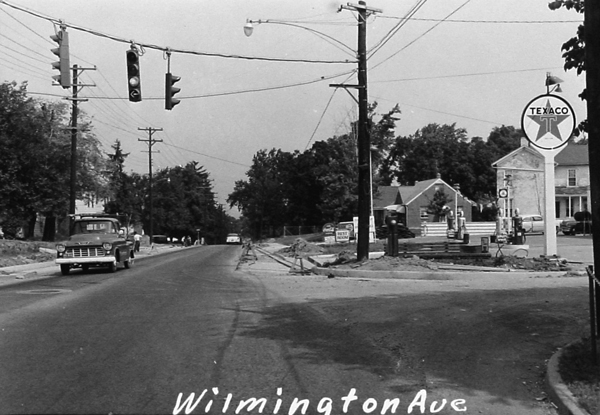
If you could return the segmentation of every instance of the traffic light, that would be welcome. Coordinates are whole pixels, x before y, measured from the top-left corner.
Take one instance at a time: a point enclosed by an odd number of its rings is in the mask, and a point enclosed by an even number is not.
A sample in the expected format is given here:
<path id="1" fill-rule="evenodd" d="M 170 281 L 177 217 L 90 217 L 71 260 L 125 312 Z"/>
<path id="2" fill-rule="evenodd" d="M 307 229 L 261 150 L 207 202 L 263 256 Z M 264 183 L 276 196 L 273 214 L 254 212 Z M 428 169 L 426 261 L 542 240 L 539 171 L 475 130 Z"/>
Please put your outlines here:
<path id="1" fill-rule="evenodd" d="M 59 61 L 52 63 L 52 67 L 60 71 L 60 74 L 52 77 L 55 81 L 54 85 L 59 85 L 65 88 L 69 88 L 71 85 L 70 60 L 69 51 L 68 32 L 63 28 L 54 35 L 49 37 L 58 44 L 58 47 L 51 50 L 55 55 L 59 57 Z"/>
<path id="2" fill-rule="evenodd" d="M 172 86 L 182 78 L 173 75 L 170 73 L 166 73 L 165 90 L 165 109 L 170 110 L 181 101 L 174 98 L 174 95 L 182 89 Z"/>
<path id="3" fill-rule="evenodd" d="M 142 100 L 141 89 L 140 69 L 139 56 L 139 52 L 135 49 L 131 49 L 126 52 L 127 62 L 128 88 L 128 93 L 129 101 L 134 102 L 138 102 Z"/>

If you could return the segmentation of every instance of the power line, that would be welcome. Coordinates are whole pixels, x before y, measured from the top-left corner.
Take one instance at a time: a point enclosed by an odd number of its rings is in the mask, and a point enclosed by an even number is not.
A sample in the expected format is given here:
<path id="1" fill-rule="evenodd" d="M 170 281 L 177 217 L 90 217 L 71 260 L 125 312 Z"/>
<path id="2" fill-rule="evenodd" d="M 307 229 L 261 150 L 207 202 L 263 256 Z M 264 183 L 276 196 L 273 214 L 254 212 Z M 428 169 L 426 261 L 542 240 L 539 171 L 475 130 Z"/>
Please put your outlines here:
<path id="1" fill-rule="evenodd" d="M 222 53 L 210 52 L 203 52 L 191 50 L 173 48 L 145 43 L 133 42 L 130 38 L 129 40 L 72 24 L 66 23 L 58 19 L 43 15 L 25 8 L 8 3 L 4 0 L 0 0 L 0 3 L 42 19 L 48 20 L 56 25 L 63 25 L 72 29 L 91 34 L 95 36 L 106 38 L 117 42 L 129 44 L 134 44 L 143 48 L 165 51 L 169 51 L 173 53 L 187 54 L 201 56 L 235 59 L 246 60 L 253 60 L 275 62 L 308 63 L 333 64 L 346 64 L 350 63 L 355 64 L 356 60 L 316 60 L 304 59 L 282 58 L 275 58 Z"/>
<path id="2" fill-rule="evenodd" d="M 472 0 L 468 0 L 464 2 L 464 3 L 449 14 L 443 19 L 434 25 L 412 41 L 382 61 L 372 67 L 371 69 L 374 69 L 379 66 L 386 62 L 395 56 L 399 53 L 403 51 L 413 44 L 422 38 L 427 34 L 436 28 L 447 19 L 456 13 L 468 4 Z"/>
<path id="3" fill-rule="evenodd" d="M 411 18 L 379 15 L 378 18 L 391 19 L 406 19 L 414 21 L 439 22 L 454 23 L 470 23 L 493 24 L 553 24 L 576 23 L 583 23 L 583 20 L 478 20 L 456 19 L 441 19 L 425 18 L 421 18 L 409 17 Z"/>

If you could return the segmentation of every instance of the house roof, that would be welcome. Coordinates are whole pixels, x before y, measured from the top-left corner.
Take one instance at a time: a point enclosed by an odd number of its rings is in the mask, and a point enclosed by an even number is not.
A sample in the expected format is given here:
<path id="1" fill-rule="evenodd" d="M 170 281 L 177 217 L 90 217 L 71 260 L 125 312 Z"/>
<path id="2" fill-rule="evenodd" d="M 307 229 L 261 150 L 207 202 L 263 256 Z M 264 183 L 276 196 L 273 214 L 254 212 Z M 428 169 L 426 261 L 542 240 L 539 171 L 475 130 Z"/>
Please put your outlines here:
<path id="1" fill-rule="evenodd" d="M 373 209 L 383 209 L 387 206 L 397 204 L 400 202 L 399 197 L 399 191 L 397 186 L 379 186 L 376 193 L 373 196 Z"/>
<path id="2" fill-rule="evenodd" d="M 436 178 L 418 182 L 416 182 L 414 186 L 401 186 L 399 189 L 401 196 L 403 204 L 407 205 L 411 203 L 415 198 L 427 190 L 427 189 L 435 184 L 442 184 L 452 188 L 440 178 Z"/>
<path id="3" fill-rule="evenodd" d="M 441 184 L 447 188 L 452 192 L 456 191 L 449 185 L 440 178 L 436 178 L 417 182 L 416 182 L 414 186 L 379 186 L 378 190 L 373 199 L 373 206 L 374 210 L 380 210 L 388 206 L 396 204 L 408 205 L 411 203 L 420 195 L 436 184 Z M 474 204 L 474 203 L 463 195 L 459 193 L 459 197 L 464 199 L 467 203 Z"/>
<path id="4" fill-rule="evenodd" d="M 559 165 L 563 166 L 574 165 L 589 165 L 589 154 L 588 145 L 569 144 L 560 152 L 555 156 L 555 162 Z"/>
<path id="5" fill-rule="evenodd" d="M 504 163 L 512 158 L 519 153 L 523 152 L 527 152 L 538 158 L 543 159 L 543 155 L 533 148 L 528 146 L 521 146 L 493 163 L 492 166 L 494 168 L 500 168 Z"/>

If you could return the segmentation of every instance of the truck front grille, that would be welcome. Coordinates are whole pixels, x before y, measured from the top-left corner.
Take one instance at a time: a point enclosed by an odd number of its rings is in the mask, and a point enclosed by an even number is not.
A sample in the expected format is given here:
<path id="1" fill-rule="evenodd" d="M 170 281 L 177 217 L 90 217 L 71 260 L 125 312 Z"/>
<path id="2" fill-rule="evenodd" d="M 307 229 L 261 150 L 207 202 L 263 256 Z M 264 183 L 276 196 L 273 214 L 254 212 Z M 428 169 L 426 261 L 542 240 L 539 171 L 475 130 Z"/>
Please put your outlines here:
<path id="1" fill-rule="evenodd" d="M 65 257 L 78 258 L 85 258 L 90 257 L 105 256 L 104 250 L 100 247 L 84 247 L 80 248 L 71 248 L 67 249 Z"/>

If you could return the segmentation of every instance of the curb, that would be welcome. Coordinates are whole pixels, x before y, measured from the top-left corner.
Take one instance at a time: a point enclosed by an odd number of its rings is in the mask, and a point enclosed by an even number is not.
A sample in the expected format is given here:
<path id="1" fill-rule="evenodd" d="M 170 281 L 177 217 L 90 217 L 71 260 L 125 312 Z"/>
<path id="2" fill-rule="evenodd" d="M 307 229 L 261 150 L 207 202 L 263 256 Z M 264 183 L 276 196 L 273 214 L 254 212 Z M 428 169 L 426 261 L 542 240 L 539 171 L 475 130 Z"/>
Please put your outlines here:
<path id="1" fill-rule="evenodd" d="M 548 361 L 546 375 L 546 383 L 550 400 L 556 405 L 558 413 L 561 415 L 590 415 L 589 413 L 578 405 L 576 399 L 563 381 L 558 370 L 560 358 L 563 352 L 562 348 L 555 352 Z"/>
<path id="2" fill-rule="evenodd" d="M 437 270 L 409 271 L 393 270 L 395 271 L 377 270 L 343 269 L 326 268 L 315 266 L 311 270 L 314 274 L 332 277 L 346 277 L 361 278 L 384 279 L 413 280 L 460 280 L 465 279 L 465 276 L 472 275 L 476 273 L 472 271 L 447 271 Z M 547 276 L 549 275 L 556 276 L 565 275 L 564 271 L 500 271 L 487 271 L 482 275 L 489 277 L 507 276 L 514 277 L 526 277 Z"/>

